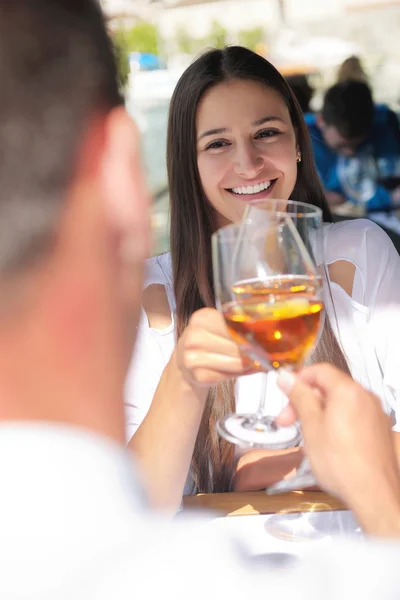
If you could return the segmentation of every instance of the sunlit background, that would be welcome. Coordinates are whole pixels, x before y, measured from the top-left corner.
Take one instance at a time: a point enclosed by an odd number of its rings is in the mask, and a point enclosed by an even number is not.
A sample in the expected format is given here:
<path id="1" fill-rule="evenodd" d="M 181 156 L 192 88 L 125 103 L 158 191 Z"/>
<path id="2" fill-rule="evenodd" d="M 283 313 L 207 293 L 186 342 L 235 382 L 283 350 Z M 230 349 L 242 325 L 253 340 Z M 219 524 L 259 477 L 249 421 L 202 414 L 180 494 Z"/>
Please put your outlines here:
<path id="1" fill-rule="evenodd" d="M 376 101 L 386 103 L 398 112 L 400 107 L 400 0 L 153 0 L 101 0 L 119 55 L 122 84 L 126 91 L 127 106 L 137 121 L 142 133 L 144 156 L 150 184 L 154 199 L 153 208 L 154 252 L 160 252 L 168 248 L 168 200 L 165 158 L 166 126 L 169 101 L 175 85 L 183 71 L 198 53 L 208 47 L 221 47 L 227 44 L 241 44 L 258 52 L 275 64 L 283 74 L 306 73 L 315 92 L 311 107 L 318 109 L 321 103 L 322 91 L 334 82 L 339 64 L 350 55 L 360 56 L 370 79 Z"/>

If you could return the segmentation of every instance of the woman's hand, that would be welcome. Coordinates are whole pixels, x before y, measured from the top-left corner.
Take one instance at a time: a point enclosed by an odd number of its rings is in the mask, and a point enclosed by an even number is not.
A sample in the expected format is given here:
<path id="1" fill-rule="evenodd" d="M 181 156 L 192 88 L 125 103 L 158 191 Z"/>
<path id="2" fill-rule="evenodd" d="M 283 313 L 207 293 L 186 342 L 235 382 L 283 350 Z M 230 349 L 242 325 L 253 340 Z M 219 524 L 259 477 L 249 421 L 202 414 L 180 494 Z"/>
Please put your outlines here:
<path id="1" fill-rule="evenodd" d="M 177 364 L 182 373 L 184 378 L 191 386 L 206 388 L 242 375 L 258 372 L 259 368 L 255 363 L 245 356 L 243 351 L 231 336 L 221 313 L 215 309 L 205 308 L 197 311 L 193 314 L 184 332 L 179 340 L 176 350 Z"/>

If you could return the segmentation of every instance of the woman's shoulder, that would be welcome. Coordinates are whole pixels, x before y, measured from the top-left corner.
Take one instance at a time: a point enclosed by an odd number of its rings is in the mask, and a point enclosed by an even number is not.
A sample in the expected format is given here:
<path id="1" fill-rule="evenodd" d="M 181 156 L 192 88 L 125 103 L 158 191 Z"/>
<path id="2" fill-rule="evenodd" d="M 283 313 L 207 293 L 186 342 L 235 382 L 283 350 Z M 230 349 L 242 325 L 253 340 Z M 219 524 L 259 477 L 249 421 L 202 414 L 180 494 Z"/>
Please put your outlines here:
<path id="1" fill-rule="evenodd" d="M 173 314 L 175 310 L 175 302 L 172 285 L 172 265 L 170 253 L 165 253 L 160 255 L 149 258 L 146 262 L 146 271 L 143 289 L 142 304 L 143 311 L 141 324 L 142 328 L 149 330 L 162 331 L 167 334 L 173 328 Z"/>
<path id="2" fill-rule="evenodd" d="M 153 284 L 170 285 L 172 284 L 172 267 L 171 254 L 168 252 L 147 259 L 145 267 L 145 277 L 144 288 L 146 288 Z"/>
<path id="3" fill-rule="evenodd" d="M 382 228 L 371 220 L 365 219 L 353 219 L 330 224 L 325 226 L 325 262 L 328 264 L 341 260 L 346 260 L 351 262 L 361 268 L 366 266 L 367 261 L 370 265 L 375 262 L 382 264 L 382 259 L 387 260 L 391 255 L 394 259 L 398 259 L 398 255 L 391 240 Z"/>

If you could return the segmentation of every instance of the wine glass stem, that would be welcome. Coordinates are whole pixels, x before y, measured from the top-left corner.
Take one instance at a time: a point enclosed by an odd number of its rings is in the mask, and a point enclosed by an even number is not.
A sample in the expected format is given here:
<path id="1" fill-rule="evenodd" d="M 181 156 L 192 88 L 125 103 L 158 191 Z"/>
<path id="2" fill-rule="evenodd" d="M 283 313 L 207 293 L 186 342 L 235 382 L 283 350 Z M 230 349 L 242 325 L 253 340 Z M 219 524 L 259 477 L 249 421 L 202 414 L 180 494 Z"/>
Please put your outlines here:
<path id="1" fill-rule="evenodd" d="M 260 400 L 257 412 L 257 418 L 261 418 L 266 415 L 265 414 L 265 409 L 267 392 L 268 384 L 269 372 L 263 372 L 262 374 L 261 383 L 261 387 Z"/>

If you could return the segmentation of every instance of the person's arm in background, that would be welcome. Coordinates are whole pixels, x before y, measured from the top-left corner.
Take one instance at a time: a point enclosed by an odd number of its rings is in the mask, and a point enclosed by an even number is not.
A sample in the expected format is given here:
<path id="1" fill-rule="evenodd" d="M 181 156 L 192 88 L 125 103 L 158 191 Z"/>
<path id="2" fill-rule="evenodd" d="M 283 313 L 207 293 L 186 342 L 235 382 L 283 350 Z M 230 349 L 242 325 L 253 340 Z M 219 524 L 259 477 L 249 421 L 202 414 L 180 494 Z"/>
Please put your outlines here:
<path id="1" fill-rule="evenodd" d="M 388 109 L 388 130 L 394 151 L 393 172 L 388 174 L 400 177 L 399 169 L 400 159 L 400 126 L 399 119 L 394 111 Z M 400 186 L 398 186 L 393 190 L 391 192 L 391 200 L 393 204 L 399 206 L 400 204 Z"/>
<path id="2" fill-rule="evenodd" d="M 398 168 L 400 160 L 400 125 L 396 114 L 385 105 L 376 108 L 374 127 L 372 133 L 380 179 L 394 177 L 399 175 Z M 400 187 L 391 190 L 387 189 L 383 184 L 377 185 L 374 193 L 368 201 L 368 210 L 377 210 L 387 208 L 394 204 L 400 204 Z M 379 165 L 382 160 L 384 163 L 384 169 Z"/>
<path id="3" fill-rule="evenodd" d="M 325 195 L 328 203 L 331 208 L 334 208 L 343 204 L 346 202 L 346 197 L 342 194 L 338 192 L 334 191 L 325 190 Z"/>
<path id="4" fill-rule="evenodd" d="M 400 185 L 393 190 L 391 195 L 392 197 L 392 203 L 398 207 L 400 207 Z"/>
<path id="5" fill-rule="evenodd" d="M 368 211 L 373 211 L 384 210 L 390 207 L 393 203 L 392 198 L 393 193 L 389 191 L 382 185 L 377 184 L 374 187 L 374 191 L 373 193 L 366 202 Z"/>
<path id="6" fill-rule="evenodd" d="M 354 513 L 365 532 L 374 535 L 400 537 L 400 478 L 396 454 L 390 433 L 390 420 L 383 412 L 379 399 L 356 383 L 348 376 L 330 365 L 320 364 L 305 369 L 297 376 L 285 372 L 277 382 L 289 398 L 290 404 L 279 417 L 280 424 L 289 424 L 299 417 L 301 423 L 305 449 L 313 471 L 323 489 L 341 498 Z"/>

